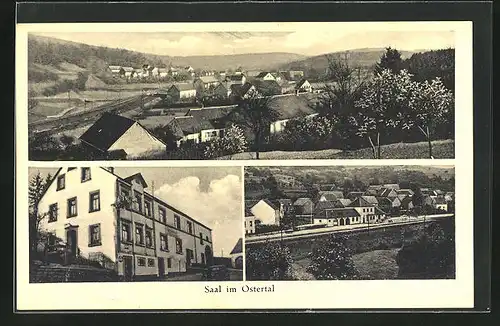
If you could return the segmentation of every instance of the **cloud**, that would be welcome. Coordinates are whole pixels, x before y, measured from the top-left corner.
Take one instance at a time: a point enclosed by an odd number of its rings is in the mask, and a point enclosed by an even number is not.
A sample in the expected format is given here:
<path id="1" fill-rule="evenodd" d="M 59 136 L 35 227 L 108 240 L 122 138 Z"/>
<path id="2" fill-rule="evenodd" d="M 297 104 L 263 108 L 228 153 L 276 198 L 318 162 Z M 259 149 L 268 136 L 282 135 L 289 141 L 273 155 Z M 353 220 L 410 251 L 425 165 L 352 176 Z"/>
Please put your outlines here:
<path id="1" fill-rule="evenodd" d="M 213 229 L 214 253 L 219 256 L 223 249 L 224 255 L 228 255 L 238 240 L 242 235 L 242 214 L 241 210 L 242 202 L 242 186 L 240 177 L 233 175 L 228 175 L 220 179 L 211 180 L 207 191 L 200 190 L 200 179 L 196 177 L 186 177 L 171 185 L 165 184 L 158 189 L 158 195 L 173 206 Z"/>

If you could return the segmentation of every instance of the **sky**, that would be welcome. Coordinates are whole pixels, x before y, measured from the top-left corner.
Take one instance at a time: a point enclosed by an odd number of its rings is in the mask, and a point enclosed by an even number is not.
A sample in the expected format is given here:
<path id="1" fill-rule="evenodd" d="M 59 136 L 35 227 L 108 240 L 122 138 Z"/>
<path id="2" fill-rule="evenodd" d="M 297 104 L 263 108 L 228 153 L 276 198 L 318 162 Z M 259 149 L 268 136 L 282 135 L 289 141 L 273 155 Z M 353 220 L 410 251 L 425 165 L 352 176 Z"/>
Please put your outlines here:
<path id="1" fill-rule="evenodd" d="M 295 31 L 275 32 L 173 32 L 39 32 L 34 34 L 94 45 L 128 49 L 147 53 L 173 56 L 218 55 L 253 53 L 285 52 L 311 56 L 340 51 L 364 48 L 382 48 L 390 46 L 402 50 L 427 50 L 454 47 L 454 31 L 420 30 L 397 31 L 393 30 L 368 29 L 352 30 L 352 28 L 333 28 L 312 30 L 308 28 Z"/>
<path id="2" fill-rule="evenodd" d="M 228 256 L 242 234 L 242 184 L 240 167 L 201 167 L 191 168 L 187 167 L 177 168 L 124 168 L 116 167 L 114 173 L 124 178 L 140 171 L 148 184 L 147 190 L 151 194 L 154 180 L 154 195 L 162 199 L 172 206 L 182 211 L 207 226 L 212 228 L 214 255 L 221 255 Z M 38 171 L 44 176 L 50 173 L 54 175 L 58 169 L 50 168 L 34 168 L 29 171 L 30 180 Z"/>

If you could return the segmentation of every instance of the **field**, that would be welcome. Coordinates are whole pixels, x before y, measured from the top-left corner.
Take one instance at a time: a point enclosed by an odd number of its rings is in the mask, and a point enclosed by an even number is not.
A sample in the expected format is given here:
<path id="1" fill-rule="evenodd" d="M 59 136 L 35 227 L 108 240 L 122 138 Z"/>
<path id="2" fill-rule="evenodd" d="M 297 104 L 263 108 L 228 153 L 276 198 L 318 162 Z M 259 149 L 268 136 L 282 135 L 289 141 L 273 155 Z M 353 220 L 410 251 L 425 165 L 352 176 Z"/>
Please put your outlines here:
<path id="1" fill-rule="evenodd" d="M 260 153 L 260 159 L 373 159 L 371 147 L 352 151 L 344 151 L 336 149 L 332 149 L 313 151 L 273 151 Z M 418 142 L 416 143 L 398 143 L 381 146 L 381 159 L 428 159 L 428 146 L 427 142 Z M 433 155 L 435 159 L 441 159 L 454 158 L 454 140 L 439 140 L 432 142 L 433 148 Z M 255 159 L 255 152 L 246 152 L 222 157 L 218 159 L 247 160 Z"/>

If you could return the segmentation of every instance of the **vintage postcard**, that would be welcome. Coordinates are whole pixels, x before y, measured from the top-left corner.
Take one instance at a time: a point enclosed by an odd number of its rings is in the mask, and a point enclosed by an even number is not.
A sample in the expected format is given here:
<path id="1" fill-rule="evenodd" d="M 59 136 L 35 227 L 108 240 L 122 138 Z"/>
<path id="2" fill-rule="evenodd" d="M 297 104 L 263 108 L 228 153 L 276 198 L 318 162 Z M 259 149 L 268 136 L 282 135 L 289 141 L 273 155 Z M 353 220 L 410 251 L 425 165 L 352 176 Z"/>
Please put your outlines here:
<path id="1" fill-rule="evenodd" d="M 180 23 L 86 23 L 18 24 L 16 32 L 16 285 L 17 310 L 177 310 L 470 308 L 474 306 L 473 224 L 472 22 L 444 21 L 406 22 Z"/>

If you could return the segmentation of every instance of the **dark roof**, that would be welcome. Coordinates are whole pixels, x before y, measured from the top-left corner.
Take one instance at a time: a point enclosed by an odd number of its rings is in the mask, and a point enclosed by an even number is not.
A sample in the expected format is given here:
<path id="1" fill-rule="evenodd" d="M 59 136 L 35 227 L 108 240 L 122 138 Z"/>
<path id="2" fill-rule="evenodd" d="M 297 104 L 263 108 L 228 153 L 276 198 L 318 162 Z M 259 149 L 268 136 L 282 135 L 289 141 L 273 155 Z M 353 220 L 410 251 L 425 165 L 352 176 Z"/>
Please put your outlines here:
<path id="1" fill-rule="evenodd" d="M 324 219 L 332 218 L 349 217 L 353 217 L 360 216 L 359 212 L 358 212 L 353 208 L 334 208 L 332 209 L 326 209 L 321 211 L 314 215 L 314 219 L 321 218 L 326 218 Z"/>
<path id="2" fill-rule="evenodd" d="M 364 195 L 355 199 L 352 203 L 353 206 L 356 207 L 362 207 L 367 205 L 372 206 L 376 206 L 378 203 L 376 197 L 372 196 L 364 196 Z"/>
<path id="3" fill-rule="evenodd" d="M 132 125 L 136 123 L 136 121 L 129 119 L 125 117 L 109 113 L 104 113 L 95 123 L 80 136 L 80 140 L 81 140 L 103 151 L 107 151 Z"/>
<path id="4" fill-rule="evenodd" d="M 222 128 L 225 126 L 226 118 L 230 112 L 232 112 L 236 107 L 217 107 L 215 108 L 191 109 L 187 112 L 186 116 L 192 116 L 199 121 L 205 120 L 210 122 L 214 127 L 218 128 Z"/>
<path id="5" fill-rule="evenodd" d="M 277 205 L 271 201 L 267 199 L 262 199 L 263 201 L 271 207 L 276 210 L 277 209 L 278 209 Z"/>
<path id="6" fill-rule="evenodd" d="M 415 193 L 410 189 L 398 189 L 400 190 L 396 190 L 396 192 L 399 194 L 412 195 Z"/>
<path id="7" fill-rule="evenodd" d="M 318 198 L 323 197 L 321 196 L 325 197 L 326 200 L 329 200 L 334 201 L 341 198 L 344 198 L 342 191 L 319 191 L 318 194 Z"/>
<path id="8" fill-rule="evenodd" d="M 337 208 L 334 203 L 333 201 L 320 201 L 315 205 L 314 210 L 315 212 L 319 212 L 325 209 L 328 209 Z"/>
<path id="9" fill-rule="evenodd" d="M 226 75 L 226 77 L 224 77 L 228 80 L 235 81 L 241 81 L 243 76 L 244 75 Z"/>
<path id="10" fill-rule="evenodd" d="M 347 195 L 347 197 L 354 198 L 352 197 L 356 198 L 359 197 L 363 195 L 363 192 L 359 191 L 351 191 L 353 192 L 349 192 Z"/>
<path id="11" fill-rule="evenodd" d="M 242 238 L 239 238 L 236 244 L 230 253 L 231 255 L 234 254 L 242 253 Z"/>
<path id="12" fill-rule="evenodd" d="M 193 90 L 195 90 L 195 87 L 192 85 L 188 83 L 183 83 L 185 84 L 175 84 L 170 87 L 169 90 L 175 87 L 176 88 L 180 91 Z"/>
<path id="13" fill-rule="evenodd" d="M 260 72 L 259 74 L 254 77 L 258 78 L 262 78 L 266 76 L 266 75 L 270 73 L 268 72 Z"/>
<path id="14" fill-rule="evenodd" d="M 140 183 L 141 183 L 144 188 L 148 188 L 146 187 L 148 186 L 144 178 L 141 173 L 137 173 L 135 174 L 130 176 L 123 179 L 125 180 L 129 183 L 131 183 L 132 180 L 137 179 L 138 179 Z"/>
<path id="15" fill-rule="evenodd" d="M 299 88 L 303 86 L 303 84 L 308 80 L 304 79 L 302 79 L 296 84 L 296 88 Z"/>
<path id="16" fill-rule="evenodd" d="M 401 206 L 404 206 L 402 207 L 407 208 L 410 203 L 412 203 L 412 198 L 408 196 L 404 198 L 401 201 Z"/>
<path id="17" fill-rule="evenodd" d="M 384 197 L 389 196 L 389 194 L 395 189 L 391 188 L 389 188 L 383 187 L 385 188 L 381 188 L 378 193 L 378 196 L 382 196 Z"/>
<path id="18" fill-rule="evenodd" d="M 311 203 L 312 202 L 310 198 L 306 198 L 302 197 L 300 198 L 298 198 L 293 204 L 293 205 L 298 206 L 302 206 L 308 203 Z"/>
<path id="19" fill-rule="evenodd" d="M 317 113 L 310 105 L 308 98 L 305 96 L 287 95 L 285 96 L 278 96 L 274 97 L 269 101 L 269 105 L 278 113 L 280 120 L 284 120 L 289 119 L 298 118 L 310 115 Z"/>
<path id="20" fill-rule="evenodd" d="M 252 87 L 253 85 L 247 82 L 248 83 L 242 84 L 234 84 L 230 86 L 231 92 L 232 93 L 235 95 L 240 96 L 245 96 Z"/>
<path id="21" fill-rule="evenodd" d="M 447 203 L 444 197 L 445 196 L 436 196 L 434 199 L 435 204 L 445 204 Z"/>
<path id="22" fill-rule="evenodd" d="M 350 205 L 352 201 L 349 199 L 345 198 L 342 198 L 338 199 L 334 202 L 337 208 L 338 207 L 346 207 Z"/>
<path id="23" fill-rule="evenodd" d="M 198 133 L 203 130 L 214 129 L 213 125 L 209 121 L 205 119 L 199 120 L 192 116 L 183 116 L 181 117 L 175 117 L 169 124 L 173 132 L 176 137 L 181 138 L 186 135 Z"/>
<path id="24" fill-rule="evenodd" d="M 381 205 L 392 205 L 392 201 L 387 197 L 377 197 L 378 204 Z"/>

